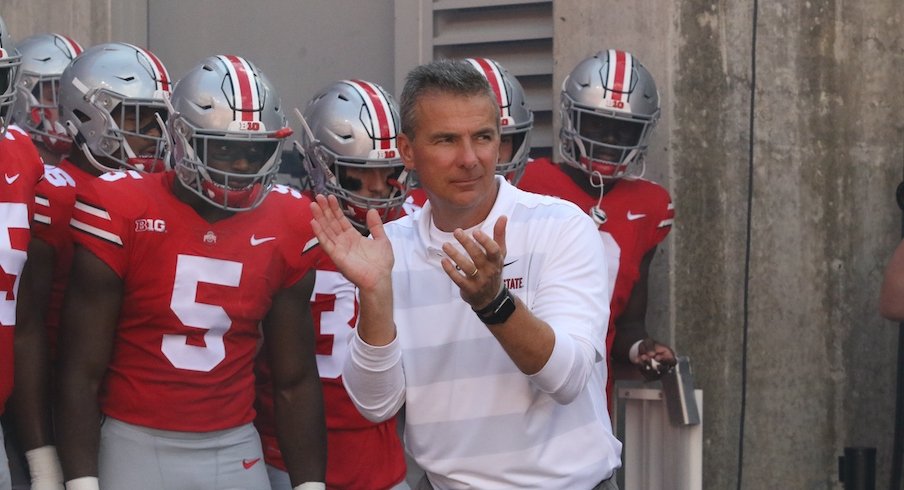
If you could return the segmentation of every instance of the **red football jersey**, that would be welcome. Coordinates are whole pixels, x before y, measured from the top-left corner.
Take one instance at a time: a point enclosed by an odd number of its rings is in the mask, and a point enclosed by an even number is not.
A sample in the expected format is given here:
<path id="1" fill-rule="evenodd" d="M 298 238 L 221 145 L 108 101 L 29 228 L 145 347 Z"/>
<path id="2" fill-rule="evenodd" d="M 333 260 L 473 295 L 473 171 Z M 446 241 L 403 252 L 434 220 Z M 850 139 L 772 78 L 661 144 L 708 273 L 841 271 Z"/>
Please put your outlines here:
<path id="1" fill-rule="evenodd" d="M 10 126 L 5 134 L 0 136 L 0 164 L 2 168 L 4 181 L 0 183 L 0 225 L 4 228 L 0 233 L 0 314 L 0 414 L 4 412 L 5 403 L 11 392 L 14 378 L 13 348 L 17 298 L 20 276 L 26 260 L 29 241 L 31 236 L 30 221 L 34 212 L 35 188 L 43 175 L 43 163 L 29 136 L 17 126 Z"/>
<path id="2" fill-rule="evenodd" d="M 317 330 L 317 365 L 322 384 L 327 430 L 327 471 L 326 482 L 328 488 L 375 490 L 391 488 L 405 477 L 406 469 L 404 451 L 398 436 L 396 417 L 375 425 L 360 415 L 346 391 L 340 375 L 347 355 L 347 347 L 357 322 L 358 306 L 355 288 L 336 268 L 332 261 L 326 258 L 317 265 L 315 288 L 311 299 L 314 325 Z M 286 471 L 277 440 L 273 407 L 273 395 L 269 365 L 263 348 L 257 360 L 257 416 L 255 424 L 260 434 L 267 464 Z"/>
<path id="3" fill-rule="evenodd" d="M 53 275 L 48 309 L 46 313 L 45 322 L 51 356 L 55 358 L 56 344 L 63 298 L 68 281 L 74 249 L 71 230 L 69 224 L 78 189 L 88 185 L 95 177 L 64 159 L 57 166 L 44 165 L 44 179 L 39 184 L 36 189 L 33 225 L 34 238 L 42 240 L 54 249 Z"/>
<path id="4" fill-rule="evenodd" d="M 607 257 L 609 284 L 613 289 L 610 300 L 610 319 L 607 337 L 607 349 L 611 350 L 615 332 L 614 322 L 624 311 L 634 286 L 640 275 L 640 266 L 644 256 L 664 239 L 671 229 L 674 216 L 673 206 L 668 191 L 656 183 L 642 179 L 623 178 L 603 197 L 601 207 L 608 218 L 599 228 Z M 529 163 L 518 187 L 529 192 L 556 196 L 574 203 L 586 212 L 598 203 L 599 195 L 588 194 L 554 163 L 547 159 L 538 159 Z M 610 375 L 607 390 L 611 401 L 612 379 Z"/>
<path id="5" fill-rule="evenodd" d="M 422 208 L 426 204 L 427 198 L 426 192 L 421 188 L 414 188 L 409 193 L 403 206 L 406 215 L 409 215 Z"/>
<path id="6" fill-rule="evenodd" d="M 165 430 L 202 432 L 232 428 L 254 420 L 254 394 L 253 358 L 260 336 L 259 325 L 267 313 L 275 294 L 299 281 L 321 258 L 311 227 L 310 201 L 287 187 L 277 186 L 259 207 L 210 224 L 172 193 L 175 173 L 145 174 L 130 171 L 104 174 L 78 196 L 71 222 L 76 242 L 88 248 L 124 280 L 124 294 L 114 342 L 114 350 L 100 398 L 103 413 L 132 424 Z"/>

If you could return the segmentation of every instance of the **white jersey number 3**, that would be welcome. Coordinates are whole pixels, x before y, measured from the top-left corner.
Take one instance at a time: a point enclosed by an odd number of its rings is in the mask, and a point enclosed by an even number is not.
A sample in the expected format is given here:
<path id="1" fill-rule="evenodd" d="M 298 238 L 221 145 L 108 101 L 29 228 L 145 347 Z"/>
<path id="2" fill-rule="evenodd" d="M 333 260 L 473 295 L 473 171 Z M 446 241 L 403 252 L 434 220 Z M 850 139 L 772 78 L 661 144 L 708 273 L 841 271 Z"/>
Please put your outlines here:
<path id="1" fill-rule="evenodd" d="M 225 310 L 220 306 L 196 302 L 198 283 L 205 283 L 235 287 L 239 286 L 242 270 L 242 263 L 209 258 L 184 255 L 178 255 L 174 287 L 170 307 L 184 325 L 207 330 L 204 336 L 205 346 L 188 345 L 186 335 L 164 334 L 162 342 L 162 352 L 176 368 L 204 372 L 210 371 L 225 359 L 225 346 L 223 338 L 231 326 L 232 322 Z"/>
<path id="2" fill-rule="evenodd" d="M 352 333 L 356 310 L 355 306 L 356 298 L 355 287 L 338 272 L 317 270 L 312 300 L 319 309 L 315 306 L 315 323 L 319 325 L 320 336 L 332 336 L 332 349 L 330 354 L 317 354 L 316 359 L 320 378 L 334 379 L 340 376 L 347 353 L 349 340 Z M 332 299 L 330 308 L 325 305 L 323 299 Z"/>

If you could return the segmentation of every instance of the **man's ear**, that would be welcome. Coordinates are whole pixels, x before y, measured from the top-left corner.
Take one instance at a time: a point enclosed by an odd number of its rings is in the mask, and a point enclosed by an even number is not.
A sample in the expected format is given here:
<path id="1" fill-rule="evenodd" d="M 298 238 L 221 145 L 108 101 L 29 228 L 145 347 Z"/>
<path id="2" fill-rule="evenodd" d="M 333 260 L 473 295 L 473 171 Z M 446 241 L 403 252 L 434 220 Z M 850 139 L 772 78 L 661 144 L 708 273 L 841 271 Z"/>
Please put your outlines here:
<path id="1" fill-rule="evenodd" d="M 403 132 L 399 134 L 397 143 L 401 158 L 407 170 L 414 170 L 413 146 L 406 133 Z"/>

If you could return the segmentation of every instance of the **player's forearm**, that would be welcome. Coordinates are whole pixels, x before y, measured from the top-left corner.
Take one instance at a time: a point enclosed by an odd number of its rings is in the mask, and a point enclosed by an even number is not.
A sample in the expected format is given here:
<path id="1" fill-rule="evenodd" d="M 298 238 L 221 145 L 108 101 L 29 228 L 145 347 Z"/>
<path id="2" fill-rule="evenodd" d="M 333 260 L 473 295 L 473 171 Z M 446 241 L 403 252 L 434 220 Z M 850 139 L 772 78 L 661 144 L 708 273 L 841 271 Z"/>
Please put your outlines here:
<path id="1" fill-rule="evenodd" d="M 324 482 L 326 467 L 326 430 L 320 381 L 317 377 L 312 375 L 304 378 L 298 383 L 292 386 L 275 390 L 275 413 L 280 449 L 293 486 L 306 482 Z"/>
<path id="2" fill-rule="evenodd" d="M 53 444 L 49 391 L 52 384 L 50 380 L 50 363 L 46 335 L 42 335 L 43 329 L 38 330 L 17 328 L 15 335 L 15 355 L 16 363 L 14 388 L 11 402 L 16 421 L 18 435 L 25 451 Z"/>
<path id="3" fill-rule="evenodd" d="M 50 403 L 50 391 L 53 384 L 51 374 L 52 369 L 45 320 L 50 301 L 53 271 L 54 253 L 52 248 L 36 237 L 29 246 L 29 258 L 21 276 L 16 314 L 17 322 L 14 347 L 16 363 L 14 389 L 11 403 L 16 419 L 18 435 L 25 451 L 53 444 Z"/>
<path id="4" fill-rule="evenodd" d="M 59 454 L 66 481 L 81 477 L 98 475 L 98 456 L 100 433 L 100 412 L 97 397 L 100 379 L 91 379 L 62 371 L 59 396 L 59 405 L 55 415 Z"/>
<path id="5" fill-rule="evenodd" d="M 630 362 L 629 353 L 632 346 L 638 342 L 643 340 L 649 337 L 643 321 L 617 321 L 615 327 L 615 335 L 611 351 L 612 358 L 621 362 Z"/>

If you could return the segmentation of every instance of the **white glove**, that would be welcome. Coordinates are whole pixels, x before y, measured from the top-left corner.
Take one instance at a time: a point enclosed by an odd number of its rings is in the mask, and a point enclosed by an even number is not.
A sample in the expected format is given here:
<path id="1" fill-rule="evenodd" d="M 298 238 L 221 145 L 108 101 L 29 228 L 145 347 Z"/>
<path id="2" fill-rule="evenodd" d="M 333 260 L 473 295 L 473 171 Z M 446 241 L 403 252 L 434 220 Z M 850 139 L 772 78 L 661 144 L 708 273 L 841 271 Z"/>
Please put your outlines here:
<path id="1" fill-rule="evenodd" d="M 64 488 L 63 479 L 63 474 L 55 446 L 43 446 L 38 448 L 26 451 L 25 455 L 27 460 L 31 476 L 31 490 L 61 490 Z"/>
<path id="2" fill-rule="evenodd" d="M 97 477 L 88 476 L 86 477 L 82 477 L 67 481 L 65 485 L 65 490 L 100 490 L 98 479 Z"/>
<path id="3" fill-rule="evenodd" d="M 326 490 L 326 485 L 322 482 L 306 482 L 294 487 L 293 490 Z"/>

